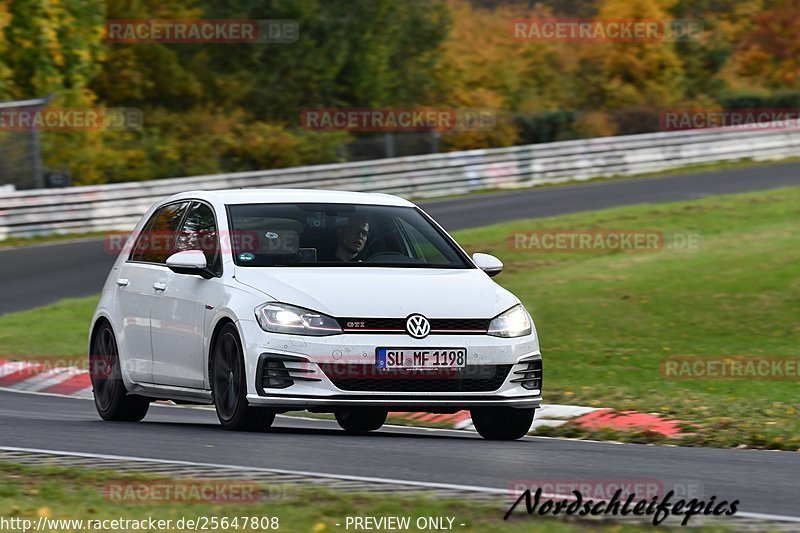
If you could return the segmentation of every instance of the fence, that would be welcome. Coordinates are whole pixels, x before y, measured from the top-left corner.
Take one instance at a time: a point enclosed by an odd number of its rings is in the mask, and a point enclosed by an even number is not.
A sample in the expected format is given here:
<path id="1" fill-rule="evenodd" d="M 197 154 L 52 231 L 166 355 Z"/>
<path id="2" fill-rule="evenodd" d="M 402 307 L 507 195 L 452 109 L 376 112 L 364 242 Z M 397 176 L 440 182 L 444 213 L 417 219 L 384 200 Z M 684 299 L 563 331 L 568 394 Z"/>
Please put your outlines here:
<path id="1" fill-rule="evenodd" d="M 40 131 L 36 128 L 0 129 L 0 182 L 12 185 L 16 188 L 43 187 L 43 181 L 40 142 Z M 51 97 L 7 102 L 0 102 L 0 114 L 39 110 L 46 106 Z"/>
<path id="2" fill-rule="evenodd" d="M 741 159 L 768 160 L 800 155 L 800 128 L 781 128 L 744 131 L 721 128 L 600 138 L 492 149 L 273 170 L 57 189 L 0 193 L 0 241 L 8 237 L 132 228 L 140 216 L 155 202 L 172 194 L 189 190 L 250 187 L 326 188 L 330 189 L 390 193 L 408 197 L 432 197 L 490 188 L 519 188 L 540 184 L 660 171 L 688 165 Z"/>

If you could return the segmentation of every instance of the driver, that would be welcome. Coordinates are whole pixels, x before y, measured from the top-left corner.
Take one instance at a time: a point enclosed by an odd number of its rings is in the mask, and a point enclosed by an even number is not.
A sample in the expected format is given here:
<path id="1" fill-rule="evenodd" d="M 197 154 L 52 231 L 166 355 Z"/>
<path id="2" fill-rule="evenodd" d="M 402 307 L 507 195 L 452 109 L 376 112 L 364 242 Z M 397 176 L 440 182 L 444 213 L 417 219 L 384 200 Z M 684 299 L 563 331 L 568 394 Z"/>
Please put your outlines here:
<path id="1" fill-rule="evenodd" d="M 355 261 L 356 256 L 364 249 L 368 237 L 370 226 L 368 220 L 362 214 L 349 217 L 347 225 L 337 230 L 337 248 L 335 254 L 335 259 L 345 262 Z"/>

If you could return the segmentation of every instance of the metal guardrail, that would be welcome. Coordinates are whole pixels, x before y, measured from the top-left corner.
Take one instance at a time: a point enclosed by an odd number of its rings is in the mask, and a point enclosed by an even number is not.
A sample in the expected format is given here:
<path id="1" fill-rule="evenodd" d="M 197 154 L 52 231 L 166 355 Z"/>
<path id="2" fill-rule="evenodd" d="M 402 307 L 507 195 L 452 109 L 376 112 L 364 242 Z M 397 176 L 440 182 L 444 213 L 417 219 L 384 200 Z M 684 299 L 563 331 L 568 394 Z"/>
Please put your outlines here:
<path id="1" fill-rule="evenodd" d="M 174 193 L 197 189 L 265 187 L 323 188 L 341 190 L 390 193 L 408 197 L 432 197 L 490 188 L 518 188 L 541 184 L 661 171 L 688 165 L 743 159 L 770 160 L 800 155 L 800 128 L 768 128 L 745 131 L 727 128 L 720 128 L 587 139 L 495 149 L 487 149 L 339 164 L 322 165 L 274 170 L 177 178 L 149 181 L 6 193 L 0 192 L 0 241 L 12 236 L 30 236 L 47 234 L 131 229 L 139 218 L 153 203 Z"/>

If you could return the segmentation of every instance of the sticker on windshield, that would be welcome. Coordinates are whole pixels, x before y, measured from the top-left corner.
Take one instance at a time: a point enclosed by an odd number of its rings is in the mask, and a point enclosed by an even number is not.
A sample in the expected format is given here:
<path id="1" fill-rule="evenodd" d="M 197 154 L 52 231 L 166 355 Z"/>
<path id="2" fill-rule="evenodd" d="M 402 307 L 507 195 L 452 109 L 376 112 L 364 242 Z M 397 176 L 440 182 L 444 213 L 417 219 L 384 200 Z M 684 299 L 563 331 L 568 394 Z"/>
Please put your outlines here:
<path id="1" fill-rule="evenodd" d="M 251 261 L 255 259 L 255 255 L 251 253 L 242 253 L 240 254 L 239 255 L 239 260 L 244 262 L 249 261 Z"/>

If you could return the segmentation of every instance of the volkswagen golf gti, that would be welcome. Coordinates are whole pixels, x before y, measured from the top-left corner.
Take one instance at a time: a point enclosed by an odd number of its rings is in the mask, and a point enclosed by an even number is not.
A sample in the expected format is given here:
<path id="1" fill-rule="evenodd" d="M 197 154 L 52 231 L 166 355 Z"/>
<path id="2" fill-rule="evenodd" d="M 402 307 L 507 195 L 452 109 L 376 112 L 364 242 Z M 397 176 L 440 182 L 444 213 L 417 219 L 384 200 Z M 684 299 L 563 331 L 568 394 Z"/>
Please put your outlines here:
<path id="1" fill-rule="evenodd" d="M 270 428 L 277 413 L 301 410 L 334 414 L 339 425 L 348 432 L 363 433 L 381 428 L 390 411 L 424 411 L 443 414 L 469 409 L 476 431 L 486 439 L 517 439 L 527 434 L 541 401 L 542 361 L 534 322 L 518 298 L 491 280 L 504 267 L 498 258 L 477 252 L 470 257 L 439 224 L 413 203 L 392 195 L 317 190 L 243 189 L 183 192 L 158 203 L 145 214 L 126 241 L 106 281 L 89 332 L 89 357 L 96 409 L 104 420 L 140 421 L 153 400 L 171 400 L 180 404 L 213 404 L 223 428 L 258 432 Z"/>

